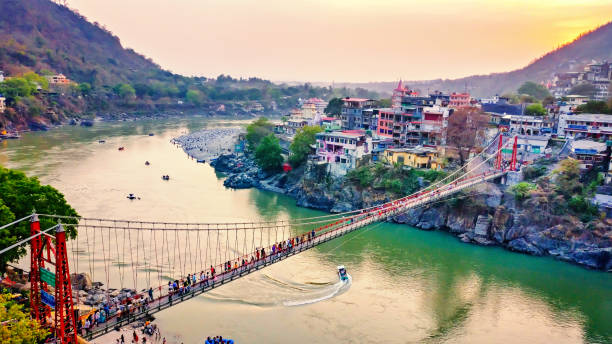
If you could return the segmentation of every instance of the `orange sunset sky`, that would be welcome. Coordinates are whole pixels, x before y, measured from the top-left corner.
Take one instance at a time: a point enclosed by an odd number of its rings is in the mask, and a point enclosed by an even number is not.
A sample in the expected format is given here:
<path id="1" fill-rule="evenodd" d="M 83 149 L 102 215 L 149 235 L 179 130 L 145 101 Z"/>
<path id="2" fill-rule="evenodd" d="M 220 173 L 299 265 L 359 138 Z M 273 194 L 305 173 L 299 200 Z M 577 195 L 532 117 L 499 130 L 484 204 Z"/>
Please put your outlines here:
<path id="1" fill-rule="evenodd" d="M 432 0 L 106 0 L 69 0 L 68 5 L 93 21 L 98 21 L 122 39 L 123 45 L 152 58 L 164 68 L 185 75 L 217 76 L 222 73 L 238 77 L 256 76 L 277 81 L 389 81 L 401 78 L 408 80 L 457 77 L 516 69 L 583 32 L 612 20 L 612 0 L 472 0 L 468 1 Z"/>

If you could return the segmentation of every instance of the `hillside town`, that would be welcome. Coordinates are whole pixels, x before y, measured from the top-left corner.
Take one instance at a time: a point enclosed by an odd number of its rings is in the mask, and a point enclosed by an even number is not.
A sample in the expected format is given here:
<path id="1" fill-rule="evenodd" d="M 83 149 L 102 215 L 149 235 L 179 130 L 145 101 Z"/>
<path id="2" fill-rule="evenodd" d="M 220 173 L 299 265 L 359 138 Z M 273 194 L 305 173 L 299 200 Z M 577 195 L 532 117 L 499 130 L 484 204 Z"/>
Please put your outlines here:
<path id="1" fill-rule="evenodd" d="M 514 102 L 507 95 L 476 99 L 466 92 L 420 94 L 399 81 L 391 96 L 389 106 L 380 107 L 381 100 L 350 97 L 341 98 L 340 111 L 334 111 L 325 100 L 314 98 L 300 101 L 300 107 L 292 110 L 289 115 L 274 123 L 274 131 L 285 154 L 291 154 L 289 147 L 296 134 L 304 127 L 313 126 L 322 128 L 316 135 L 309 154 L 310 163 L 324 166 L 330 175 L 341 177 L 357 168 L 379 162 L 411 169 L 430 169 L 442 171 L 457 164 L 458 158 L 467 150 L 467 158 L 471 157 L 488 147 L 501 135 L 505 143 L 512 136 L 517 135 L 519 169 L 529 167 L 540 160 L 572 158 L 578 161 L 581 174 L 601 173 L 605 184 L 611 181 L 610 148 L 612 144 L 612 114 L 589 112 L 596 105 L 602 103 L 601 99 L 609 99 L 608 89 L 588 96 L 557 93 L 557 86 L 549 86 L 553 95 L 545 106 L 536 100 L 532 103 Z M 481 127 L 469 134 L 477 134 L 467 146 L 461 146 L 454 142 L 449 142 L 449 135 L 457 141 L 458 131 L 464 130 L 465 120 L 452 121 L 461 113 L 473 111 L 481 115 Z M 604 81 L 608 88 L 612 70 L 609 63 L 587 65 L 579 80 Z M 604 214 L 612 215 L 612 193 L 609 187 L 600 187 L 592 199 Z M 519 173 L 519 178 L 511 181 L 511 186 L 523 180 Z M 504 154 L 511 154 L 511 149 L 505 149 Z"/>

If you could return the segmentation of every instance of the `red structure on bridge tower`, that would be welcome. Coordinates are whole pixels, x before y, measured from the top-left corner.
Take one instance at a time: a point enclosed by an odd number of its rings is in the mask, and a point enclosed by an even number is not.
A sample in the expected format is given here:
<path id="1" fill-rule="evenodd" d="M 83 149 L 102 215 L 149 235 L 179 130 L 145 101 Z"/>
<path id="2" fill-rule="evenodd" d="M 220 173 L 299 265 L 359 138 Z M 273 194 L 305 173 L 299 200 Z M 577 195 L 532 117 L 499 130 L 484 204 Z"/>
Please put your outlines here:
<path id="1" fill-rule="evenodd" d="M 71 280 L 69 272 L 65 230 L 61 224 L 57 226 L 54 238 L 46 233 L 40 234 L 40 223 L 37 215 L 33 215 L 31 219 L 31 235 L 39 235 L 31 241 L 31 262 L 30 277 L 31 287 L 30 294 L 31 316 L 39 322 L 42 326 L 53 327 L 56 343 L 77 344 L 76 321 L 72 296 Z M 46 263 L 55 266 L 55 274 L 45 267 Z M 51 318 L 51 309 L 55 310 L 54 322 Z"/>
<path id="2" fill-rule="evenodd" d="M 512 155 L 510 163 L 510 169 L 511 171 L 515 171 L 516 170 L 517 154 L 517 147 L 518 135 L 515 135 L 514 140 L 512 152 Z"/>
<path id="3" fill-rule="evenodd" d="M 502 168 L 502 164 L 503 158 L 502 154 L 503 142 L 503 136 L 500 132 L 499 136 L 499 140 L 497 154 L 496 158 L 495 167 L 497 170 L 501 170 Z"/>

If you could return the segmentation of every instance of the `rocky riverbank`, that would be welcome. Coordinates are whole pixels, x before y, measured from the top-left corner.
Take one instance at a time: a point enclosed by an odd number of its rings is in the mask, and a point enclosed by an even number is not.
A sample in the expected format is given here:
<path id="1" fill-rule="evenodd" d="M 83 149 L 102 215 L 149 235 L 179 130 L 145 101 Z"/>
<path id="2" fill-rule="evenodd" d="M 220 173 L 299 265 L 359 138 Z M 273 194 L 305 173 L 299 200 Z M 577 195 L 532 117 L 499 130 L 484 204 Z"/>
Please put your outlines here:
<path id="1" fill-rule="evenodd" d="M 543 211 L 533 207 L 517 204 L 514 195 L 503 185 L 485 183 L 470 191 L 470 197 L 459 196 L 446 202 L 411 210 L 393 219 L 394 223 L 405 224 L 424 230 L 443 230 L 459 237 L 463 242 L 484 245 L 500 246 L 513 251 L 538 256 L 550 256 L 592 269 L 612 271 L 612 223 L 603 221 L 585 224 L 571 216 L 543 216 Z M 286 194 L 296 199 L 296 205 L 337 213 L 381 204 L 392 198 L 384 192 L 370 188 L 361 188 L 343 178 L 331 178 L 321 166 L 309 164 L 287 173 L 270 175 L 258 168 L 252 159 L 244 155 L 224 154 L 210 164 L 218 171 L 227 174 L 224 185 L 231 188 L 257 188 Z"/>
<path id="2" fill-rule="evenodd" d="M 234 145 L 239 135 L 244 132 L 244 128 L 235 127 L 233 128 L 221 128 L 207 129 L 184 135 L 173 139 L 172 142 L 180 146 L 189 156 L 198 160 L 202 160 L 209 161 L 213 158 L 225 153 L 232 152 Z"/>

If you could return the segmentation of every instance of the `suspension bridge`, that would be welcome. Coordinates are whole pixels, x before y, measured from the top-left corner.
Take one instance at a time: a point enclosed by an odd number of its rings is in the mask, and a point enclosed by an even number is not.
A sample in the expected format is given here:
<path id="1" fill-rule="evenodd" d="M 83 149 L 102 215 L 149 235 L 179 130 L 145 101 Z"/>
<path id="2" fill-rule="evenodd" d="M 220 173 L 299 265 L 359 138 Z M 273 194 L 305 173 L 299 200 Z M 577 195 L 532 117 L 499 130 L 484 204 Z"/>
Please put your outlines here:
<path id="1" fill-rule="evenodd" d="M 336 214 L 288 220 L 230 223 L 198 223 L 141 221 L 60 216 L 52 214 L 33 214 L 0 227 L 1 230 L 29 220 L 31 236 L 1 250 L 0 254 L 29 244 L 30 255 L 30 308 L 32 318 L 51 329 L 54 340 L 58 343 L 76 343 L 78 334 L 90 340 L 124 325 L 146 318 L 155 313 L 308 250 L 377 222 L 385 221 L 410 209 L 429 206 L 484 182 L 504 177 L 507 172 L 516 170 L 517 137 L 504 143 L 500 134 L 497 149 L 492 152 L 484 150 L 448 176 L 410 195 L 372 207 Z M 72 291 L 71 272 L 88 271 L 93 280 L 100 261 L 103 266 L 103 278 L 106 289 L 95 303 L 103 318 L 83 329 L 84 320 L 91 314 L 81 315 L 75 312 L 75 300 L 79 303 L 80 293 Z M 40 228 L 40 217 L 54 219 L 57 224 L 44 230 Z M 501 150 L 513 141 L 512 155 L 507 163 Z M 76 240 L 66 240 L 66 230 L 78 232 Z M 463 198 L 474 195 L 464 193 Z"/>

